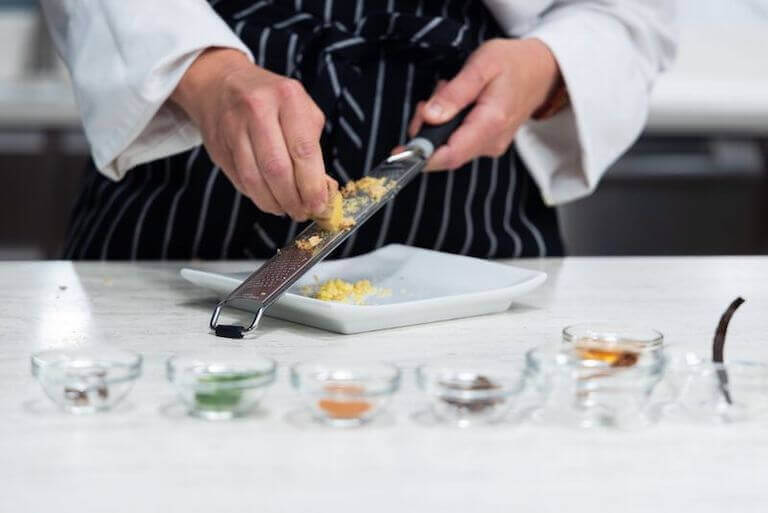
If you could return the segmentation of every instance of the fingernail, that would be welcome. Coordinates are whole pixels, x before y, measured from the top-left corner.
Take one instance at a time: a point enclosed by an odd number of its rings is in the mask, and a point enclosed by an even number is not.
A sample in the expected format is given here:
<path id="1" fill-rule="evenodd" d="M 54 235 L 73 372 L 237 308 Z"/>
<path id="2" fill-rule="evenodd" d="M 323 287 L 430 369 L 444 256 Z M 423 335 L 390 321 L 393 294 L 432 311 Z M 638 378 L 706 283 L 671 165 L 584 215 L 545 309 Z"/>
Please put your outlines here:
<path id="1" fill-rule="evenodd" d="M 437 118 L 441 117 L 444 111 L 443 106 L 436 102 L 431 102 L 427 107 L 427 112 L 429 115 Z"/>

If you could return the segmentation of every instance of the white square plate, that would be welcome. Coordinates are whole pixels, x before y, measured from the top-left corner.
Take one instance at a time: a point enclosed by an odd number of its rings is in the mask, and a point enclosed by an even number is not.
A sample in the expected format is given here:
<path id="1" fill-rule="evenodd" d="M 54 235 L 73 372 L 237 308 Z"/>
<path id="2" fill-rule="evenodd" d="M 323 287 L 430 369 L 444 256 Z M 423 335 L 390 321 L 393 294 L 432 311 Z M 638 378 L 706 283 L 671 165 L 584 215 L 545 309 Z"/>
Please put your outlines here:
<path id="1" fill-rule="evenodd" d="M 509 308 L 514 297 L 527 293 L 545 281 L 546 273 L 500 264 L 484 260 L 399 245 L 390 245 L 365 255 L 351 258 L 321 262 L 291 288 L 267 310 L 266 315 L 340 333 L 347 334 L 501 312 Z M 340 278 L 347 281 L 369 279 L 376 288 L 389 290 L 391 294 L 380 296 L 369 296 L 362 305 L 322 301 L 301 295 L 301 288 L 334 278 Z M 195 284 L 215 291 L 223 298 L 238 286 L 249 273 L 220 274 L 185 268 L 181 270 L 182 277 Z"/>

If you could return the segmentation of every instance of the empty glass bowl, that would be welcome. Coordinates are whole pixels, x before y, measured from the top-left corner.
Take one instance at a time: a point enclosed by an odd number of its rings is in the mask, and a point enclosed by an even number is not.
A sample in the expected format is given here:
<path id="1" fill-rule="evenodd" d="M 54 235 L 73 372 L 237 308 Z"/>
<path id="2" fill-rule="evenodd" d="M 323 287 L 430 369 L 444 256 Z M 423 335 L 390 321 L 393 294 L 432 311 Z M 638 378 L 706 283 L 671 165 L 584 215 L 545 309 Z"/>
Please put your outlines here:
<path id="1" fill-rule="evenodd" d="M 166 371 L 167 377 L 177 390 L 178 396 L 190 415 L 210 420 L 226 420 L 245 415 L 253 411 L 257 407 L 267 388 L 275 381 L 276 365 L 274 360 L 264 357 L 239 354 L 208 353 L 172 356 L 166 363 Z"/>
<path id="2" fill-rule="evenodd" d="M 668 382 L 675 398 L 672 404 L 673 408 L 668 408 L 666 412 L 668 416 L 673 416 L 675 412 L 697 422 L 718 422 L 727 423 L 751 420 L 768 416 L 768 363 L 751 361 L 728 361 L 724 363 L 716 363 L 689 353 L 674 356 L 668 372 Z"/>
<path id="3" fill-rule="evenodd" d="M 457 361 L 455 362 L 440 362 L 419 366 L 416 371 L 417 381 L 420 387 L 430 397 L 430 409 L 438 421 L 456 424 L 460 427 L 467 427 L 474 424 L 484 424 L 498 422 L 504 419 L 514 405 L 515 398 L 524 388 L 523 373 L 520 364 L 488 361 Z"/>
<path id="4" fill-rule="evenodd" d="M 315 420 L 334 426 L 343 427 L 352 427 L 361 425 L 371 420 L 384 410 L 392 396 L 399 388 L 401 373 L 397 367 L 384 363 L 368 363 L 327 361 L 299 363 L 291 368 L 291 381 L 296 390 L 304 397 Z"/>
<path id="5" fill-rule="evenodd" d="M 31 372 L 41 384 L 46 394 L 60 407 L 69 413 L 90 413 L 109 410 L 125 398 L 131 389 L 135 380 L 140 376 L 142 367 L 142 356 L 136 353 L 114 348 L 97 347 L 84 349 L 42 351 L 31 356 Z"/>
<path id="6" fill-rule="evenodd" d="M 538 393 L 540 404 L 533 414 L 533 419 L 542 423 L 587 428 L 603 426 L 624 429 L 642 428 L 650 422 L 649 411 L 651 393 L 663 376 L 665 358 L 661 351 L 631 351 L 624 348 L 620 351 L 608 354 L 590 349 L 560 345 L 534 348 L 527 353 L 527 377 L 532 386 Z"/>

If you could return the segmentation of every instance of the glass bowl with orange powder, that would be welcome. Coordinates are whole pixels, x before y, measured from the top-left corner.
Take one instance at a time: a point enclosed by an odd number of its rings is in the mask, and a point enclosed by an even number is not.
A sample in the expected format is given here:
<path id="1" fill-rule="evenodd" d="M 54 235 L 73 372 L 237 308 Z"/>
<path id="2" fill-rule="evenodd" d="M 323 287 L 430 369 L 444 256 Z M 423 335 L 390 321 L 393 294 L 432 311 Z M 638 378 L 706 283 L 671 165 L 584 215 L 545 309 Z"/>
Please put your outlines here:
<path id="1" fill-rule="evenodd" d="M 392 396 L 399 388 L 401 376 L 400 370 L 396 366 L 384 363 L 316 361 L 296 364 L 291 368 L 291 381 L 296 390 L 305 397 L 314 418 L 323 423 L 340 427 L 352 427 L 359 426 L 368 422 L 384 411 Z"/>

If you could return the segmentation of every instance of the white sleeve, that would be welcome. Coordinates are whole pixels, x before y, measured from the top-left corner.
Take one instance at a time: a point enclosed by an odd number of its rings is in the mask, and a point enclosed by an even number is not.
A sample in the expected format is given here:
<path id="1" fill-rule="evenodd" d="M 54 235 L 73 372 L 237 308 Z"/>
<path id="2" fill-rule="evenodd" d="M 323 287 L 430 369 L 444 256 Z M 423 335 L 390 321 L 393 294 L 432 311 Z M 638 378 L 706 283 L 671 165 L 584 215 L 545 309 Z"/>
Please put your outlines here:
<path id="1" fill-rule="evenodd" d="M 42 5 L 55 43 L 70 72 L 84 127 L 96 166 L 106 175 L 116 180 L 121 179 L 129 169 L 139 164 L 186 150 L 200 143 L 202 138 L 191 120 L 168 99 L 186 70 L 201 52 L 208 47 L 228 47 L 238 49 L 253 59 L 249 51 L 205 0 L 42 0 Z"/>
<path id="2" fill-rule="evenodd" d="M 523 36 L 541 40 L 549 47 L 558 62 L 570 96 L 570 106 L 554 117 L 543 121 L 530 120 L 519 130 L 516 140 L 517 149 L 541 191 L 544 201 L 550 205 L 560 204 L 591 194 L 604 173 L 631 145 L 641 133 L 646 123 L 652 86 L 657 75 L 670 64 L 675 52 L 674 23 L 675 5 L 673 0 L 622 0 L 616 3 L 597 0 L 558 0 L 541 16 L 538 25 Z"/>

